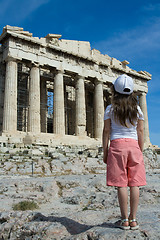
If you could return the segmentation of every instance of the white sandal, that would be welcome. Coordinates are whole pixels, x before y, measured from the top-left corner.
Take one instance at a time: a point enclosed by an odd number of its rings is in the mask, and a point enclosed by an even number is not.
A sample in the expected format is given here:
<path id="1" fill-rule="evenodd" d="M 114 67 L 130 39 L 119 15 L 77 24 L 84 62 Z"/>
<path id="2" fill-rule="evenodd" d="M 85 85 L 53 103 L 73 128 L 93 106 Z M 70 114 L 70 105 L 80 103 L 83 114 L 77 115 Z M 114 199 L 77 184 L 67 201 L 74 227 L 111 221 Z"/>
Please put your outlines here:
<path id="1" fill-rule="evenodd" d="M 136 222 L 136 226 L 130 226 L 131 231 L 132 230 L 136 230 L 140 228 L 139 227 L 138 223 L 136 219 L 131 219 L 133 220 L 129 220 L 129 224 L 133 222 Z"/>
<path id="2" fill-rule="evenodd" d="M 129 230 L 130 228 L 129 224 L 128 226 L 124 226 L 123 223 L 128 222 L 130 221 L 127 219 L 120 219 L 122 220 L 118 220 L 115 224 L 115 226 L 124 230 Z"/>

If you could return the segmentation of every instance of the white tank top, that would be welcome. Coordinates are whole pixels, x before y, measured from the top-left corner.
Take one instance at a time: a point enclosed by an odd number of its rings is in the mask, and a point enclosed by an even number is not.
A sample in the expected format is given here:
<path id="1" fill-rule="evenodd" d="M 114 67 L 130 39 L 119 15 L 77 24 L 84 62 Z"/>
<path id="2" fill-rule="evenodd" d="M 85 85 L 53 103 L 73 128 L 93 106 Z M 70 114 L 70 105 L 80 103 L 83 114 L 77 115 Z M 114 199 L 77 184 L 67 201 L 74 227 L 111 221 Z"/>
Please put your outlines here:
<path id="1" fill-rule="evenodd" d="M 134 126 L 128 121 L 127 123 L 128 127 L 123 126 L 119 123 L 118 125 L 118 123 L 114 121 L 113 112 L 113 110 L 112 105 L 108 105 L 105 111 L 104 116 L 104 120 L 111 119 L 111 133 L 110 140 L 112 140 L 122 138 L 129 138 L 133 139 L 138 140 L 137 133 L 137 121 L 135 122 L 135 126 Z M 142 111 L 138 105 L 137 107 L 138 111 L 137 118 L 140 120 L 144 120 L 144 117 Z"/>

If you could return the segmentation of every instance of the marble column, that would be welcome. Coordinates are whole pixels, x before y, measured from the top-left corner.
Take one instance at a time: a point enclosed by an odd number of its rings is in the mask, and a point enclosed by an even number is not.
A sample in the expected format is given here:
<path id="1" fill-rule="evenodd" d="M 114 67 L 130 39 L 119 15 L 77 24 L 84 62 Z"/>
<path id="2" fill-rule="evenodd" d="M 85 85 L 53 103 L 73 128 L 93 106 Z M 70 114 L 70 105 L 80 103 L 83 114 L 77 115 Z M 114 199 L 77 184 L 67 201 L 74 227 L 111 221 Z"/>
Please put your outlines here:
<path id="1" fill-rule="evenodd" d="M 85 93 L 84 78 L 80 76 L 79 75 L 76 84 L 76 97 L 75 95 L 76 101 L 76 113 L 75 130 L 75 134 L 78 136 L 85 136 L 86 134 L 86 112 L 85 97 Z"/>
<path id="2" fill-rule="evenodd" d="M 144 146 L 147 147 L 152 143 L 150 143 L 149 132 L 149 128 L 148 119 L 147 106 L 146 97 L 146 93 L 142 93 L 139 97 L 139 103 L 142 111 L 144 115 Z"/>
<path id="3" fill-rule="evenodd" d="M 103 91 L 103 83 L 99 81 L 96 81 L 95 84 L 94 101 L 94 134 L 95 138 L 97 138 L 101 139 L 102 137 L 103 126 L 104 120 L 104 108 Z"/>
<path id="4" fill-rule="evenodd" d="M 5 84 L 4 102 L 3 121 L 3 132 L 16 132 L 17 130 L 17 63 L 15 59 L 8 59 L 6 63 L 6 67 Z"/>
<path id="5" fill-rule="evenodd" d="M 53 104 L 53 133 L 57 134 L 61 134 L 64 135 L 65 133 L 65 121 L 64 104 L 64 88 L 63 75 L 63 71 L 61 71 L 59 70 L 56 75 L 54 81 L 54 87 Z"/>
<path id="6" fill-rule="evenodd" d="M 5 81 L 5 68 L 4 64 L 1 63 L 0 66 L 0 132 L 4 131 L 3 130 L 3 111 L 4 101 L 4 97 Z"/>
<path id="7" fill-rule="evenodd" d="M 46 133 L 47 131 L 47 93 L 46 82 L 45 80 L 41 80 L 40 87 L 40 96 L 41 102 L 40 106 L 41 124 L 41 132 L 42 132 Z"/>
<path id="8" fill-rule="evenodd" d="M 33 65 L 31 68 L 30 73 L 29 90 L 29 103 L 28 120 L 28 132 L 40 133 L 40 73 L 39 66 Z"/>

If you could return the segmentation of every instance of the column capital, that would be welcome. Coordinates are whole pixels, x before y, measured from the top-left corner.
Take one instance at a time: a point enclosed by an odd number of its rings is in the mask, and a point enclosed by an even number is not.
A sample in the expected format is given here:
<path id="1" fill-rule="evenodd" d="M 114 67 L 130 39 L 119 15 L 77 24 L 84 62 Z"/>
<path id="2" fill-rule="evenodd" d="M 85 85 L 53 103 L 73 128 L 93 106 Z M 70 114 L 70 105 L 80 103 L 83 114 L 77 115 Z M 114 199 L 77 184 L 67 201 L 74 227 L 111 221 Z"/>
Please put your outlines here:
<path id="1" fill-rule="evenodd" d="M 85 80 L 85 76 L 78 74 L 76 74 L 74 78 L 77 82 L 79 79 L 81 79 Z"/>
<path id="2" fill-rule="evenodd" d="M 94 81 L 95 85 L 100 84 L 104 85 L 103 84 L 103 80 L 102 82 L 99 78 L 98 80 L 96 77 Z"/>
<path id="3" fill-rule="evenodd" d="M 9 61 L 18 62 L 20 59 L 10 56 L 7 56 L 4 60 L 6 61 L 4 62 L 11 62 Z"/>
<path id="4" fill-rule="evenodd" d="M 40 66 L 40 64 L 35 62 L 31 62 L 27 64 L 27 65 L 30 69 L 34 67 L 35 67 L 39 68 Z"/>
<path id="5" fill-rule="evenodd" d="M 137 89 L 134 91 L 136 92 L 138 96 L 142 96 L 147 95 L 148 91 L 145 91 Z"/>
<path id="6" fill-rule="evenodd" d="M 57 68 L 56 70 L 56 74 L 60 74 L 58 73 L 64 74 L 65 70 L 62 68 Z"/>
<path id="7" fill-rule="evenodd" d="M 142 92 L 141 91 L 140 96 L 146 96 L 148 94 L 146 92 Z"/>

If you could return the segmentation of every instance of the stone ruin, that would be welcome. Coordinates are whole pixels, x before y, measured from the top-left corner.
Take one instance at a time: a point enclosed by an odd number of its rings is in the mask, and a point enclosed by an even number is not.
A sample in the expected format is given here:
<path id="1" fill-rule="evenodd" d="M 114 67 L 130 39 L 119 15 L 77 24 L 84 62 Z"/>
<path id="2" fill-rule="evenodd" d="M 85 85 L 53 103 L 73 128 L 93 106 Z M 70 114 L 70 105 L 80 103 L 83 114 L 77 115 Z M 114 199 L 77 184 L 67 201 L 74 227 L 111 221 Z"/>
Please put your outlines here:
<path id="1" fill-rule="evenodd" d="M 135 85 L 134 91 L 137 93 L 140 105 L 145 117 L 144 131 L 146 148 L 151 145 L 149 135 L 148 119 L 146 97 L 148 90 L 147 82 L 151 79 L 151 74 L 145 71 L 135 71 L 128 67 L 129 62 L 125 60 L 121 62 L 115 58 L 101 54 L 97 49 L 91 49 L 89 42 L 81 41 L 77 41 L 61 39 L 61 35 L 53 34 L 49 34 L 43 38 L 33 37 L 32 33 L 23 30 L 23 28 L 10 26 L 6 25 L 3 29 L 0 39 L 0 134 L 0 142 L 20 145 L 29 144 L 39 144 L 49 146 L 57 144 L 101 144 L 101 139 L 103 127 L 103 120 L 104 110 L 110 102 L 110 88 L 112 81 L 124 72 L 133 78 Z"/>

